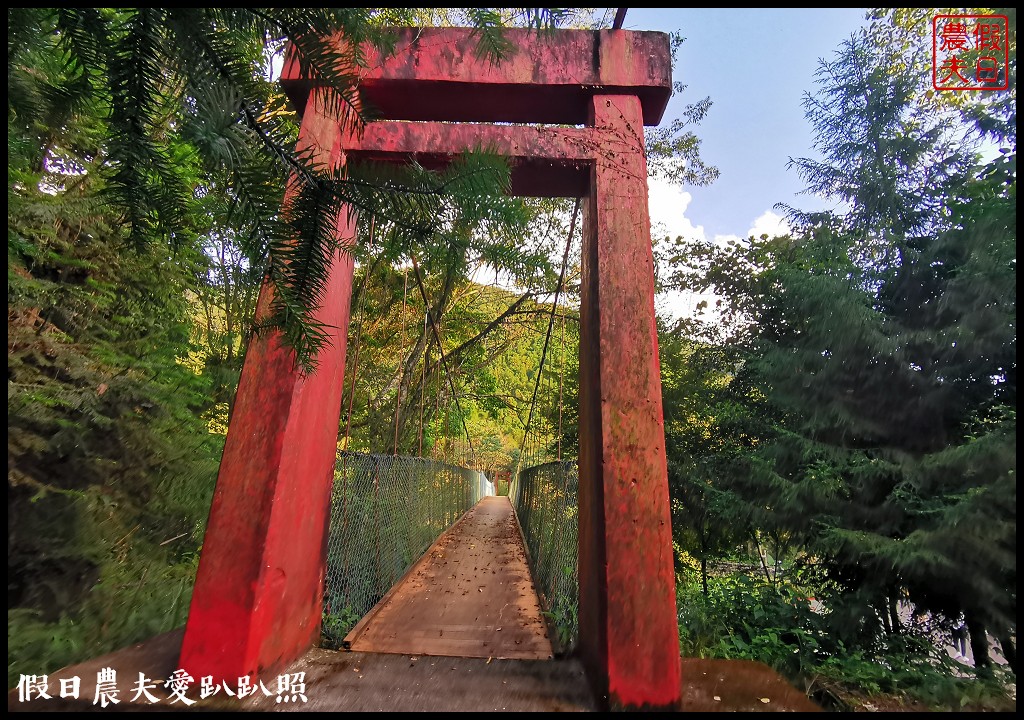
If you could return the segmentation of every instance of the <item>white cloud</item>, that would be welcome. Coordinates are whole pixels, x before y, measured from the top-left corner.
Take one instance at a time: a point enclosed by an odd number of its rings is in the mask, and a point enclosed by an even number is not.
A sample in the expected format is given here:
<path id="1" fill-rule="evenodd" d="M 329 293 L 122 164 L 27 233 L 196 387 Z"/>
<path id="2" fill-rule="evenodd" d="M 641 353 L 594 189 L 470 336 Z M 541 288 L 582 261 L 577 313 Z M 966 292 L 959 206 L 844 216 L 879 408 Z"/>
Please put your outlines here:
<path id="1" fill-rule="evenodd" d="M 649 177 L 648 187 L 652 237 L 657 240 L 666 236 L 673 239 L 681 235 L 684 239 L 704 241 L 708 240 L 704 225 L 696 225 L 685 215 L 693 199 L 691 194 L 665 181 Z M 674 318 L 693 317 L 696 313 L 696 306 L 703 301 L 708 304 L 703 317 L 714 317 L 716 302 L 720 296 L 709 293 L 670 291 L 659 294 L 655 299 L 657 309 L 660 315 Z M 743 236 L 735 234 L 718 234 L 712 239 L 718 246 L 750 236 L 759 237 L 762 233 L 771 236 L 789 233 L 790 229 L 784 218 L 769 209 L 752 221 L 749 228 Z M 478 268 L 474 278 L 476 282 L 487 284 L 495 283 L 503 287 L 515 289 L 509 278 L 496 274 L 493 269 L 485 265 Z"/>
<path id="2" fill-rule="evenodd" d="M 677 186 L 660 179 L 648 177 L 649 210 L 651 221 L 651 233 L 654 241 L 666 237 L 673 239 L 680 236 L 687 239 L 706 240 L 704 226 L 696 226 L 684 215 L 692 199 L 692 195 L 682 190 Z M 679 318 L 691 316 L 696 304 L 702 298 L 691 292 L 668 291 L 657 295 L 655 299 L 656 312 L 663 317 Z"/>
<path id="3" fill-rule="evenodd" d="M 690 194 L 665 181 L 651 177 L 648 181 L 649 207 L 653 237 L 667 236 L 671 238 L 677 237 L 705 239 L 705 232 L 703 226 L 694 226 L 684 214 L 693 198 Z"/>
<path id="4" fill-rule="evenodd" d="M 748 231 L 748 236 L 759 238 L 763 233 L 771 237 L 785 235 L 791 232 L 791 228 L 787 221 L 781 216 L 769 210 L 755 219 L 753 224 Z"/>
<path id="5" fill-rule="evenodd" d="M 723 247 L 730 242 L 737 242 L 741 240 L 740 236 L 732 234 L 716 234 L 714 240 L 715 244 Z"/>
<path id="6" fill-rule="evenodd" d="M 687 239 L 706 241 L 707 236 L 703 225 L 695 225 L 685 214 L 692 200 L 692 195 L 664 181 L 649 177 L 648 183 L 652 236 L 658 238 L 667 235 L 671 238 L 681 236 Z M 706 302 L 705 318 L 715 316 L 715 306 L 719 296 L 709 293 L 667 291 L 656 296 L 656 308 L 661 315 L 676 319 L 695 316 L 697 304 Z M 766 235 L 772 236 L 786 234 L 791 230 L 784 218 L 769 209 L 755 219 L 743 237 Z M 715 244 L 724 245 L 730 241 L 740 241 L 742 236 L 731 234 L 716 234 L 713 239 Z"/>

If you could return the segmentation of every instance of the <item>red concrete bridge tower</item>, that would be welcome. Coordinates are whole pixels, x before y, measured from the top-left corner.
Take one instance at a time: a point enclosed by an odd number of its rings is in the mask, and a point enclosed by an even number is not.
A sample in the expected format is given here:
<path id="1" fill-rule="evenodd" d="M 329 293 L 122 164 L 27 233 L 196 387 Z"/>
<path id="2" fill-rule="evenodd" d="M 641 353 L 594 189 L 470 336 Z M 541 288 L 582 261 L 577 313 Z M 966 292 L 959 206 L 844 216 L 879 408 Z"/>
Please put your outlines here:
<path id="1" fill-rule="evenodd" d="M 441 166 L 464 151 L 486 148 L 511 159 L 513 194 L 583 198 L 584 224 L 580 365 L 579 587 L 580 653 L 596 689 L 613 708 L 672 708 L 680 698 L 680 664 L 660 378 L 654 308 L 654 286 L 643 126 L 658 124 L 672 91 L 669 43 L 666 34 L 619 30 L 535 32 L 508 30 L 515 52 L 498 64 L 479 58 L 471 29 L 399 29 L 396 53 L 384 57 L 370 49 L 360 80 L 362 98 L 380 117 L 357 132 L 343 132 L 340 123 L 322 112 L 321 89 L 298 75 L 297 64 L 286 64 L 281 80 L 302 117 L 299 145 L 335 167 L 357 157 Z M 227 679 L 273 673 L 299 657 L 319 639 L 329 505 L 336 451 L 353 273 L 352 257 L 340 254 L 335 259 L 326 296 L 317 318 L 331 329 L 331 344 L 319 357 L 315 374 L 303 376 L 277 334 L 255 338 L 247 353 L 227 438 L 179 663 L 193 675 Z M 354 240 L 355 226 L 343 215 L 336 220 L 340 237 Z M 264 287 L 259 308 L 266 309 L 270 290 Z"/>

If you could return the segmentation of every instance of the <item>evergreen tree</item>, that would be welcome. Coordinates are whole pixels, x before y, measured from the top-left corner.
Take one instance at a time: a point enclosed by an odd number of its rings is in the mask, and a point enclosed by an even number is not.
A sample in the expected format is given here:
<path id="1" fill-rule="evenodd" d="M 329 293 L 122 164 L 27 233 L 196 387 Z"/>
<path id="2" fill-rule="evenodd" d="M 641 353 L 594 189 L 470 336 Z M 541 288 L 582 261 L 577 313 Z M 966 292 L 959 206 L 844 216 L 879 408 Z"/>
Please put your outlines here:
<path id="1" fill-rule="evenodd" d="M 723 348 L 693 341 L 677 329 L 673 332 L 663 327 L 658 335 L 665 423 L 666 451 L 675 543 L 699 563 L 702 592 L 708 595 L 708 564 L 735 549 L 749 536 L 748 518 L 738 497 L 729 488 L 736 481 L 732 474 L 743 467 L 742 459 L 750 449 L 747 444 L 750 438 L 741 427 L 743 414 L 731 397 L 732 392 L 728 353 Z"/>
<path id="2" fill-rule="evenodd" d="M 975 167 L 968 147 L 972 131 L 952 109 L 944 114 L 918 104 L 918 78 L 863 36 L 844 43 L 834 62 L 823 63 L 819 90 L 807 99 L 808 114 L 823 161 L 793 161 L 810 190 L 840 202 L 840 211 L 811 214 L 790 210 L 798 230 L 791 237 L 754 239 L 722 249 L 708 249 L 701 287 L 712 287 L 726 298 L 744 360 L 733 386 L 760 425 L 756 444 L 734 488 L 745 497 L 757 525 L 793 534 L 837 589 L 827 600 L 834 634 L 846 644 L 871 648 L 882 631 L 899 631 L 898 599 L 907 598 L 917 606 L 952 618 L 967 615 L 979 669 L 987 665 L 986 632 L 1008 637 L 1015 629 L 1015 157 L 1012 143 L 1000 159 Z"/>
<path id="3" fill-rule="evenodd" d="M 238 242 L 251 266 L 265 269 L 275 291 L 272 313 L 262 325 L 280 329 L 302 363 L 309 367 L 326 335 L 312 317 L 327 278 L 328 262 L 338 244 L 333 219 L 342 208 L 388 218 L 410 238 L 427 239 L 451 216 L 448 208 L 470 207 L 466 200 L 480 195 L 499 196 L 507 185 L 507 170 L 492 158 L 471 159 L 458 173 L 458 182 L 424 172 L 380 178 L 380 169 L 333 171 L 294 151 L 298 125 L 284 93 L 270 77 L 269 58 L 290 48 L 304 73 L 327 87 L 325 111 L 350 128 L 367 120 L 356 95 L 356 73 L 363 60 L 362 43 L 373 43 L 386 51 L 393 38 L 386 27 L 415 24 L 415 9 L 223 8 L 17 8 L 9 11 L 9 107 L 19 127 L 37 132 L 36 168 L 50 159 L 52 144 L 38 121 L 39 106 L 57 96 L 69 110 L 89 103 L 95 110 L 103 162 L 96 168 L 106 179 L 105 195 L 117 212 L 128 243 L 138 248 L 157 241 L 177 248 L 195 236 L 195 189 L 181 169 L 198 165 L 209 174 L 227 202 L 228 215 L 239 227 Z M 468 15 L 477 25 L 480 52 L 497 61 L 508 48 L 500 34 L 502 15 L 481 10 Z M 38 38 L 47 38 L 48 62 L 63 65 L 61 83 L 41 87 L 30 70 Z M 526 9 L 520 20 L 538 28 L 554 26 L 565 14 L 558 10 Z M 283 209 L 283 190 L 289 178 L 297 190 Z M 349 42 L 334 41 L 340 32 Z"/>
<path id="4" fill-rule="evenodd" d="M 91 103 L 73 103 L 61 89 L 74 80 L 57 58 L 52 37 L 41 37 L 8 71 L 18 74 L 38 112 L 29 119 L 9 111 L 8 160 L 8 500 L 9 674 L 45 672 L 92 654 L 100 654 L 180 624 L 184 619 L 223 437 L 209 432 L 201 414 L 210 383 L 187 366 L 193 313 L 187 298 L 206 262 L 197 244 L 185 241 L 172 253 L 165 245 L 125 252 L 118 218 L 102 200 L 105 185 L 97 166 L 103 162 L 99 112 Z"/>
<path id="5" fill-rule="evenodd" d="M 335 69 L 359 62 L 354 48 L 338 48 L 321 39 L 340 29 L 355 39 L 386 43 L 385 25 L 405 22 L 412 10 L 14 8 L 9 11 L 8 121 L 9 227 L 9 674 L 45 672 L 179 626 L 184 620 L 243 344 L 251 327 L 254 291 L 269 272 L 280 302 L 276 321 L 304 361 L 316 350 L 317 330 L 306 320 L 323 278 L 323 259 L 337 241 L 323 220 L 342 202 L 389 218 L 388 261 L 417 247 L 428 274 L 450 269 L 452 288 L 467 270 L 465 249 L 475 243 L 489 259 L 527 265 L 533 250 L 519 250 L 500 230 L 527 217 L 522 206 L 499 196 L 506 169 L 492 158 L 468 158 L 444 176 L 416 169 L 407 176 L 380 176 L 368 167 L 347 184 L 294 153 L 296 119 L 268 74 L 268 55 L 293 42 L 304 64 L 335 89 L 342 102 L 353 91 L 349 77 Z M 481 50 L 492 55 L 502 49 L 499 22 L 479 12 Z M 285 178 L 293 173 L 303 188 L 284 223 L 280 207 Z M 492 247 L 480 241 L 479 220 L 494 211 Z M 527 10 L 525 20 L 542 26 L 558 14 Z M 346 103 L 341 114 L 348 123 L 362 121 Z M 439 230 L 457 229 L 438 241 Z"/>

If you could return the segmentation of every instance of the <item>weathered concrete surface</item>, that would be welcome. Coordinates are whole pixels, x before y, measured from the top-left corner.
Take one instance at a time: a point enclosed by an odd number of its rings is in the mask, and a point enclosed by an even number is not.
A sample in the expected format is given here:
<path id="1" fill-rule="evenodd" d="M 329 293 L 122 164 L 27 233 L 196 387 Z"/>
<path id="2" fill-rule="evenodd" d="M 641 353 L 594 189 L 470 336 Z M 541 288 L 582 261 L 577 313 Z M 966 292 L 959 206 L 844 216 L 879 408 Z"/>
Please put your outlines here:
<path id="1" fill-rule="evenodd" d="M 427 712 L 450 711 L 587 711 L 596 709 L 581 664 L 571 660 L 532 661 L 354 653 L 346 654 L 312 651 L 290 671 L 306 671 L 309 688 L 308 710 L 395 711 Z"/>
<path id="2" fill-rule="evenodd" d="M 394 588 L 345 639 L 352 651 L 440 656 L 525 659 L 549 659 L 554 655 L 528 566 L 523 542 L 508 497 L 485 497 L 438 540 L 401 582 Z"/>
<path id="3" fill-rule="evenodd" d="M 159 635 L 141 643 L 51 673 L 47 676 L 50 699 L 34 699 L 29 702 L 20 702 L 17 687 L 8 692 L 8 710 L 41 712 L 50 711 L 104 711 L 130 710 L 177 711 L 180 704 L 170 704 L 163 683 L 176 669 L 184 628 Z M 117 695 L 118 704 L 111 704 L 103 708 L 98 703 L 94 705 L 97 675 L 104 668 L 113 668 L 120 691 Z M 132 684 L 138 680 L 140 672 L 157 683 L 157 687 L 150 691 L 160 701 L 156 704 L 130 702 Z M 61 679 L 80 678 L 79 698 L 60 698 Z"/>
<path id="4" fill-rule="evenodd" d="M 654 279 L 640 100 L 624 95 L 594 96 L 591 123 L 605 141 L 593 167 L 591 194 L 585 203 L 581 286 L 579 520 L 580 650 L 600 696 L 607 696 L 609 707 L 675 707 L 679 699 L 678 635 L 663 413 L 654 299 Z"/>
<path id="5" fill-rule="evenodd" d="M 365 105 L 381 119 L 400 120 L 585 124 L 588 113 L 588 99 L 596 93 L 633 95 L 641 98 L 644 124 L 658 125 L 672 92 L 671 57 L 668 34 L 657 32 L 564 30 L 548 33 L 509 28 L 504 30 L 512 51 L 498 63 L 479 56 L 478 37 L 471 28 L 397 28 L 394 53 L 387 56 L 370 47 L 365 49 L 366 68 L 353 68 Z M 281 83 L 301 114 L 305 108 L 311 84 L 300 76 L 298 64 L 291 56 L 282 69 Z"/>
<path id="6" fill-rule="evenodd" d="M 326 329 L 329 344 L 319 355 L 317 372 L 306 376 L 296 365 L 294 352 L 284 344 L 279 332 L 266 332 L 252 339 L 247 350 L 225 445 L 191 604 L 180 665 L 196 677 L 210 675 L 219 680 L 260 675 L 292 662 L 319 640 L 328 515 L 336 452 L 353 272 L 353 255 L 337 251 L 320 307 L 314 316 Z M 297 150 L 308 150 L 324 164 L 343 165 L 341 134 L 337 122 L 313 112 L 303 119 Z M 339 238 L 354 242 L 354 220 L 344 212 L 336 219 Z M 258 318 L 268 315 L 273 289 L 264 285 L 257 308 Z"/>
<path id="7" fill-rule="evenodd" d="M 346 150 L 352 162 L 368 161 L 408 163 L 414 161 L 429 169 L 443 169 L 464 152 L 480 149 L 495 153 L 508 161 L 511 175 L 511 194 L 521 196 L 550 197 L 582 197 L 590 191 L 590 166 L 601 149 L 603 138 L 591 128 L 570 128 L 554 126 L 519 126 L 426 122 L 398 122 L 382 121 L 368 123 Z"/>
<path id="8" fill-rule="evenodd" d="M 306 702 L 277 702 L 276 676 L 260 678 L 271 695 L 257 689 L 256 695 L 241 701 L 222 692 L 199 701 L 198 678 L 185 695 L 197 703 L 185 708 L 180 700 L 171 705 L 163 682 L 175 669 L 182 633 L 178 630 L 111 654 L 48 675 L 51 699 L 19 703 L 17 689 L 8 692 L 8 711 L 98 711 L 180 711 L 184 710 L 237 711 L 376 711 L 441 712 L 470 711 L 596 711 L 598 707 L 592 697 L 581 665 L 574 659 L 536 661 L 351 653 L 312 649 L 285 671 L 304 674 Z M 682 710 L 698 712 L 731 711 L 821 711 L 818 707 L 768 667 L 754 662 L 683 659 Z M 96 673 L 107 667 L 116 670 L 120 704 L 103 707 L 94 703 Z M 159 701 L 153 705 L 143 697 L 132 702 L 133 688 L 141 671 L 158 686 L 150 691 Z M 59 698 L 60 678 L 80 677 L 82 689 L 78 700 Z"/>
<path id="9" fill-rule="evenodd" d="M 171 711 L 194 710 L 225 711 L 494 711 L 579 711 L 596 709 L 581 665 L 573 660 L 532 661 L 500 659 L 437 657 L 328 651 L 314 648 L 282 672 L 303 674 L 305 701 L 277 702 L 277 674 L 256 679 L 257 694 L 241 701 L 222 692 L 200 701 L 199 678 L 184 694 L 196 703 L 185 708 L 179 699 L 173 705 L 163 683 L 174 671 L 183 632 L 178 630 L 123 650 L 48 675 L 51 699 L 19 703 L 17 689 L 8 692 L 8 711 Z M 96 674 L 105 667 L 116 670 L 119 703 L 102 708 L 94 703 Z M 144 696 L 133 702 L 133 687 L 142 672 L 158 686 L 150 691 L 159 701 L 153 705 Z M 80 677 L 81 691 L 79 699 L 59 698 L 60 678 Z M 260 688 L 260 681 L 270 694 Z"/>

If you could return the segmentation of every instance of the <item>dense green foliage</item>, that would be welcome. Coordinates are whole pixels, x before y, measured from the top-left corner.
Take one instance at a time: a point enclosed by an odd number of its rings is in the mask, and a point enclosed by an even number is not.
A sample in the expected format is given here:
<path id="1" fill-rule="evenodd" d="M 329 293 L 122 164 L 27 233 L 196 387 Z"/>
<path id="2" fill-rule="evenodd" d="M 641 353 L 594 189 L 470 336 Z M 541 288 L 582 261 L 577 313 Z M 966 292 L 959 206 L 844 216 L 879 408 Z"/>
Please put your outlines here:
<path id="1" fill-rule="evenodd" d="M 1013 701 L 1005 697 L 1005 685 L 1013 680 L 1003 668 L 991 679 L 981 680 L 963 673 L 963 667 L 950 657 L 925 619 L 911 619 L 901 633 L 885 635 L 874 649 L 848 644 L 834 634 L 828 613 L 818 599 L 808 594 L 821 583 L 798 572 L 781 584 L 771 583 L 758 575 L 747 572 L 711 574 L 707 591 L 702 591 L 697 571 L 686 568 L 679 579 L 680 643 L 683 656 L 736 658 L 766 663 L 777 669 L 828 710 L 1013 710 Z"/>
<path id="2" fill-rule="evenodd" d="M 506 198 L 507 167 L 493 156 L 464 157 L 444 173 L 356 168 L 345 178 L 293 151 L 299 123 L 268 73 L 269 59 L 291 40 L 312 72 L 320 72 L 344 121 L 358 124 L 347 70 L 360 61 L 356 45 L 340 50 L 313 39 L 334 30 L 387 47 L 386 25 L 467 22 L 477 26 L 481 53 L 501 61 L 503 22 L 545 26 L 571 16 L 559 10 L 413 9 L 65 9 L 9 10 L 9 675 L 44 672 L 178 626 L 184 621 L 220 453 L 246 345 L 253 332 L 278 328 L 308 366 L 323 335 L 311 319 L 336 242 L 330 219 L 343 202 L 359 211 L 357 261 L 339 445 L 359 451 L 398 452 L 472 464 L 502 481 L 522 461 L 574 456 L 578 415 L 578 242 L 551 313 L 572 216 L 567 203 Z M 988 689 L 952 678 L 961 668 L 935 646 L 963 612 L 980 674 L 986 674 L 989 636 L 1011 661 L 1016 628 L 1015 505 L 1015 43 L 1009 93 L 942 97 L 928 91 L 919 26 L 930 14 L 878 10 L 871 37 L 853 37 L 823 69 L 806 108 L 821 159 L 792 161 L 810 191 L 836 200 L 839 211 L 810 214 L 788 207 L 793 233 L 718 246 L 681 239 L 662 273 L 668 286 L 715 291 L 723 298 L 714 322 L 659 327 L 673 528 L 680 561 L 680 628 L 683 653 L 759 659 L 840 700 L 848 690 L 901 693 L 954 708 Z M 692 126 L 709 111 L 708 99 L 689 106 L 678 123 L 647 136 L 651 166 L 687 183 L 710 183 L 718 171 L 702 163 Z M 255 318 L 255 298 L 265 277 L 276 291 L 272 317 Z M 499 272 L 518 292 L 476 282 L 480 270 Z M 296 178 L 298 192 L 282 207 L 286 177 Z M 747 569 L 738 575 L 722 571 L 726 559 Z"/>
<path id="3" fill-rule="evenodd" d="M 499 452 L 490 462 L 507 467 L 518 440 L 514 417 L 497 422 L 510 403 L 496 403 L 496 376 L 523 378 L 526 372 L 487 362 L 508 342 L 483 332 L 514 299 L 469 283 L 471 268 L 485 261 L 531 289 L 516 310 L 533 312 L 525 303 L 551 283 L 546 257 L 557 233 L 532 236 L 523 227 L 540 213 L 558 210 L 503 197 L 508 169 L 495 157 L 466 157 L 443 174 L 356 168 L 344 179 L 293 151 L 299 122 L 269 74 L 270 60 L 290 40 L 304 63 L 333 89 L 343 122 L 362 121 L 345 101 L 352 86 L 345 71 L 360 60 L 357 44 L 340 49 L 316 39 L 337 31 L 387 47 L 386 25 L 436 21 L 430 9 L 17 9 L 9 11 L 8 201 L 9 205 L 9 676 L 47 671 L 181 625 L 185 617 L 223 439 L 246 342 L 253 331 L 278 327 L 304 363 L 310 364 L 320 335 L 309 317 L 325 278 L 325 259 L 336 245 L 331 215 L 343 201 L 360 211 L 361 262 L 378 268 L 353 307 L 375 309 L 390 323 L 378 337 L 399 341 L 422 331 L 422 315 L 405 319 L 385 292 L 415 256 L 459 393 L 479 395 L 463 404 L 470 424 L 491 421 Z M 427 454 L 444 438 L 458 437 L 434 348 L 428 372 L 414 372 L 430 350 L 423 335 L 404 362 L 402 447 L 411 449 L 413 380 L 426 376 Z M 389 450 L 395 384 L 372 387 L 374 356 L 367 352 L 368 375 L 354 372 L 376 395 L 359 394 L 358 412 L 377 417 L 357 429 L 364 441 Z M 543 28 L 568 16 L 561 10 L 528 9 L 512 16 L 473 11 L 481 53 L 500 62 L 503 21 Z M 275 289 L 273 316 L 254 318 L 255 296 L 265 276 Z M 399 346 L 381 342 L 377 363 L 394 362 Z M 281 212 L 285 179 L 290 175 L 299 190 Z"/>
<path id="4" fill-rule="evenodd" d="M 408 238 L 428 239 L 458 214 L 487 203 L 451 204 L 450 197 L 498 196 L 508 183 L 500 162 L 484 158 L 444 179 L 423 171 L 380 177 L 379 169 L 329 168 L 309 152 L 295 149 L 299 125 L 284 93 L 270 77 L 270 60 L 288 47 L 303 73 L 318 80 L 325 89 L 317 99 L 347 129 L 367 120 L 356 95 L 356 72 L 363 59 L 363 42 L 389 52 L 388 25 L 413 25 L 420 15 L 412 9 L 78 8 L 9 10 L 9 109 L 34 138 L 38 164 L 53 150 L 53 120 L 91 108 L 95 141 L 89 151 L 105 181 L 104 195 L 126 235 L 126 242 L 138 249 L 158 241 L 179 248 L 203 233 L 199 208 L 209 191 L 215 192 L 222 206 L 205 212 L 223 212 L 248 263 L 265 271 L 274 291 L 270 314 L 259 325 L 281 330 L 303 364 L 311 367 L 326 335 L 313 316 L 327 280 L 331 257 L 338 246 L 334 219 L 341 211 L 384 216 Z M 508 48 L 499 31 L 502 16 L 483 11 L 468 13 L 477 26 L 480 52 L 496 62 Z M 541 29 L 562 19 L 564 12 L 530 8 L 520 19 Z M 42 82 L 32 70 L 38 60 L 60 70 Z M 197 193 L 196 171 L 204 171 L 209 188 Z M 338 31 L 353 42 L 335 43 Z M 284 197 L 286 179 L 294 191 Z"/>
<path id="5" fill-rule="evenodd" d="M 816 627 L 815 651 L 835 662 L 864 661 L 927 671 L 937 661 L 915 644 L 906 616 L 913 610 L 933 618 L 938 641 L 960 614 L 966 616 L 977 673 L 990 674 L 989 644 L 994 637 L 1015 666 L 1016 599 L 1015 302 L 1016 222 L 1015 108 L 1001 97 L 942 104 L 925 91 L 919 63 L 901 62 L 910 51 L 876 28 L 876 34 L 855 36 L 821 67 L 819 87 L 807 96 L 806 108 L 821 158 L 791 161 L 812 192 L 837 202 L 836 211 L 807 213 L 787 207 L 793 230 L 788 236 L 752 238 L 723 246 L 679 241 L 672 283 L 722 296 L 719 316 L 714 323 L 681 322 L 668 337 L 664 368 L 670 471 L 681 549 L 700 561 L 742 552 L 745 539 L 767 583 L 766 588 L 729 591 L 732 599 L 792 607 L 783 590 L 793 580 L 825 604 L 821 615 L 777 619 L 775 626 L 797 633 Z M 892 672 L 882 679 L 847 679 L 870 691 L 922 688 Z M 750 642 L 719 636 L 710 652 L 756 658 Z M 723 586 L 703 574 L 704 601 L 687 596 L 687 603 L 708 604 Z M 759 657 L 793 673 L 795 669 L 776 649 Z M 1015 47 L 1011 40 L 1011 74 L 1015 76 Z M 805 645 L 788 641 L 799 657 Z"/>
<path id="6" fill-rule="evenodd" d="M 193 243 L 125 252 L 126 233 L 101 199 L 108 185 L 97 171 L 100 142 L 93 108 L 69 109 L 56 88 L 67 79 L 60 64 L 49 64 L 44 43 L 29 53 L 37 71 L 32 77 L 38 113 L 27 123 L 18 110 L 9 112 L 8 399 L 9 456 L 8 497 L 9 673 L 55 667 L 91 654 L 107 651 L 183 622 L 223 437 L 208 433 L 203 416 L 211 383 L 180 362 L 191 349 L 192 307 L 186 294 L 200 283 L 207 260 Z M 39 132 L 44 132 L 49 150 L 39 146 Z"/>
<path id="7" fill-rule="evenodd" d="M 416 270 L 371 262 L 368 275 L 358 278 L 349 337 L 351 351 L 343 410 L 343 424 L 351 406 L 349 447 L 361 451 L 397 451 L 404 454 L 429 456 L 471 464 L 490 473 L 510 474 L 519 450 L 538 367 L 549 307 L 536 301 L 537 292 L 515 293 L 461 279 L 446 284 L 445 275 L 435 274 L 423 279 L 424 290 L 431 303 L 429 319 L 417 286 Z M 443 361 L 438 351 L 438 338 L 445 354 Z M 436 338 L 430 320 L 439 328 Z"/>

